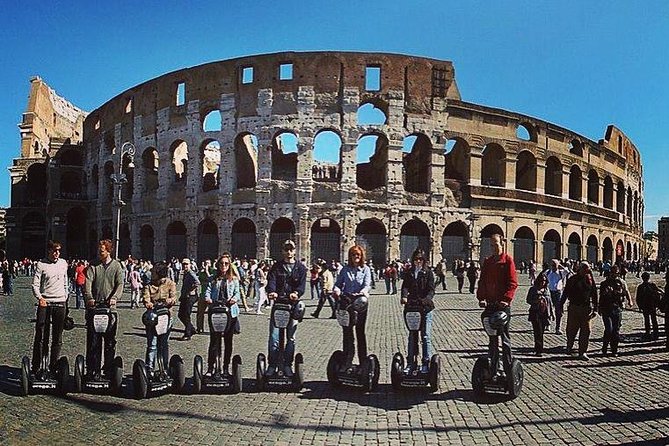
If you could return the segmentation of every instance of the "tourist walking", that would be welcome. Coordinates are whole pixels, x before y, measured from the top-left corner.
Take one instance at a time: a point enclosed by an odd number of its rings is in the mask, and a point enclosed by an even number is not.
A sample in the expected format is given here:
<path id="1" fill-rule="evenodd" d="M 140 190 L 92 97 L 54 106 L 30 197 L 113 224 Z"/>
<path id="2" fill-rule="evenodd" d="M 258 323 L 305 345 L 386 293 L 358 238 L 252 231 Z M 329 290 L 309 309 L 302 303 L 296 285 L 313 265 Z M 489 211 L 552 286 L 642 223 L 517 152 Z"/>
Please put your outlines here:
<path id="1" fill-rule="evenodd" d="M 660 300 L 662 296 L 663 292 L 655 283 L 650 282 L 650 274 L 646 271 L 641 274 L 642 283 L 637 287 L 636 296 L 636 301 L 637 305 L 642 312 L 644 317 L 644 323 L 645 335 L 647 339 L 658 339 L 659 335 L 658 323 L 656 314 Z M 651 334 L 651 324 L 652 326 L 652 337 Z"/>
<path id="2" fill-rule="evenodd" d="M 590 322 L 597 314 L 598 302 L 597 287 L 588 262 L 582 262 L 578 268 L 578 273 L 567 279 L 563 293 L 563 302 L 569 301 L 566 332 L 567 340 L 566 350 L 568 355 L 573 355 L 573 347 L 577 334 L 579 335 L 578 350 L 578 355 L 580 359 L 589 360 L 587 353 L 591 329 Z"/>
<path id="3" fill-rule="evenodd" d="M 630 294 L 626 284 L 619 274 L 619 267 L 615 265 L 611 267 L 608 277 L 600 284 L 599 309 L 604 325 L 604 331 L 602 349 L 602 354 L 606 356 L 609 345 L 611 348 L 611 356 L 618 356 L 618 346 L 620 339 L 620 330 L 622 322 L 622 314 L 626 301 L 631 307 L 632 303 Z"/>
<path id="4" fill-rule="evenodd" d="M 195 273 L 191 268 L 191 264 L 190 259 L 186 258 L 182 260 L 183 275 L 183 279 L 179 302 L 179 306 L 178 317 L 184 326 L 184 333 L 180 340 L 189 341 L 196 330 L 191 321 L 192 308 L 198 298 L 198 289 L 201 285 L 200 281 Z"/>
<path id="5" fill-rule="evenodd" d="M 548 289 L 548 279 L 544 273 L 540 273 L 529 290 L 526 301 L 530 305 L 529 310 L 528 319 L 532 325 L 534 341 L 534 347 L 536 356 L 542 356 L 544 348 L 544 333 L 547 329 L 549 325 L 549 320 L 554 319 L 552 303 L 550 292 Z"/>

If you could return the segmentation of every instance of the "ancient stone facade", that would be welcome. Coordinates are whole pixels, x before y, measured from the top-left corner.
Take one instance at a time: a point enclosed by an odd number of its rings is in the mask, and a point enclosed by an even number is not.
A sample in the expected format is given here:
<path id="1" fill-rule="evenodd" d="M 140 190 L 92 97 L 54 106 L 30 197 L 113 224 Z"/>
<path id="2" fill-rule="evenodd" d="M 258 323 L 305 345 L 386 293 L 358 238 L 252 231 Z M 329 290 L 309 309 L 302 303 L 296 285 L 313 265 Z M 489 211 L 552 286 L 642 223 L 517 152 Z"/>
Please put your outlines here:
<path id="1" fill-rule="evenodd" d="M 112 237 L 114 225 L 112 172 L 123 171 L 129 180 L 123 187 L 119 254 L 150 258 L 183 257 L 209 258 L 227 249 L 235 255 L 262 258 L 278 256 L 281 240 L 295 236 L 302 258 L 341 258 L 353 242 L 365 244 L 376 264 L 390 258 L 406 258 L 417 245 L 425 248 L 434 260 L 485 256 L 489 246 L 481 240 L 496 231 L 509 238 L 508 250 L 518 259 L 542 261 L 554 257 L 598 259 L 639 258 L 642 239 L 643 191 L 642 166 L 638 150 L 619 128 L 608 126 L 604 138 L 596 142 L 541 119 L 461 101 L 451 62 L 392 54 L 331 52 L 289 53 L 246 57 L 207 64 L 170 73 L 127 90 L 87 115 L 84 125 L 83 149 L 85 178 L 81 180 L 87 200 L 70 206 L 84 209 L 85 230 L 79 234 L 89 248 L 99 236 Z M 120 146 L 129 141 L 137 148 L 134 160 L 121 155 Z M 68 222 L 66 205 L 54 216 Z"/>

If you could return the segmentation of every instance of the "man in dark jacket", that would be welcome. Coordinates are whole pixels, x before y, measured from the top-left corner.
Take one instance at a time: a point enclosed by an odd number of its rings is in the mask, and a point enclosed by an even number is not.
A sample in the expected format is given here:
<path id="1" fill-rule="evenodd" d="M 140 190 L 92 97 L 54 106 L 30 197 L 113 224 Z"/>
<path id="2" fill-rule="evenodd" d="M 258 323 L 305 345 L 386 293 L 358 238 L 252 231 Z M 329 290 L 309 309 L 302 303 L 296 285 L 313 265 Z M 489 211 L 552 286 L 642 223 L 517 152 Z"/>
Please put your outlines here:
<path id="1" fill-rule="evenodd" d="M 184 334 L 181 338 L 181 340 L 190 340 L 192 335 L 195 333 L 195 328 L 192 323 L 191 320 L 192 307 L 198 298 L 198 289 L 201 284 L 198 277 L 192 269 L 190 259 L 186 258 L 182 260 L 183 272 L 183 282 L 181 290 L 178 316 L 185 328 Z"/>
<path id="2" fill-rule="evenodd" d="M 650 339 L 658 339 L 659 333 L 656 311 L 660 298 L 662 294 L 662 290 L 655 284 L 649 281 L 651 275 L 647 272 L 641 273 L 642 283 L 637 287 L 636 298 L 636 302 L 639 309 L 643 312 L 645 332 L 646 337 Z M 651 338 L 651 322 L 653 334 Z"/>
<path id="3" fill-rule="evenodd" d="M 609 343 L 611 347 L 611 352 L 613 356 L 617 356 L 617 350 L 620 338 L 619 333 L 622 321 L 622 313 L 624 308 L 625 300 L 631 306 L 632 304 L 631 297 L 626 284 L 624 280 L 619 277 L 619 267 L 614 265 L 611 269 L 608 277 L 600 285 L 599 308 L 599 312 L 602 317 L 604 329 L 602 353 L 606 356 Z"/>
<path id="4" fill-rule="evenodd" d="M 294 318 L 286 329 L 284 357 L 284 375 L 288 377 L 293 376 L 292 365 L 295 349 L 295 336 L 298 322 L 304 310 L 304 304 L 298 301 L 305 292 L 307 268 L 300 262 L 296 261 L 295 243 L 287 239 L 282 246 L 283 259 L 275 263 L 268 273 L 268 282 L 265 288 L 269 299 L 283 298 L 290 300 L 293 305 Z M 274 319 L 270 318 L 268 350 L 269 362 L 266 374 L 270 377 L 277 372 L 279 359 L 279 330 L 274 324 Z"/>
<path id="5" fill-rule="evenodd" d="M 422 367 L 426 370 L 429 365 L 431 354 L 431 339 L 432 311 L 434 308 L 433 298 L 435 290 L 435 280 L 433 272 L 426 264 L 424 251 L 418 247 L 412 255 L 412 267 L 408 272 L 402 284 L 401 291 L 401 304 L 415 305 L 421 307 L 424 312 L 424 315 L 420 329 L 421 336 L 422 356 Z M 408 343 L 408 358 L 411 362 L 418 355 L 412 337 L 412 333 L 410 333 Z M 408 364 L 415 368 L 419 364 Z"/>
<path id="6" fill-rule="evenodd" d="M 579 336 L 579 347 L 578 352 L 579 358 L 587 361 L 589 358 L 587 354 L 590 332 L 590 321 L 596 316 L 598 305 L 597 287 L 588 262 L 582 262 L 578 268 L 578 272 L 567 280 L 562 297 L 563 302 L 569 301 L 566 332 L 567 338 L 567 354 L 573 355 L 573 346 L 577 333 Z"/>

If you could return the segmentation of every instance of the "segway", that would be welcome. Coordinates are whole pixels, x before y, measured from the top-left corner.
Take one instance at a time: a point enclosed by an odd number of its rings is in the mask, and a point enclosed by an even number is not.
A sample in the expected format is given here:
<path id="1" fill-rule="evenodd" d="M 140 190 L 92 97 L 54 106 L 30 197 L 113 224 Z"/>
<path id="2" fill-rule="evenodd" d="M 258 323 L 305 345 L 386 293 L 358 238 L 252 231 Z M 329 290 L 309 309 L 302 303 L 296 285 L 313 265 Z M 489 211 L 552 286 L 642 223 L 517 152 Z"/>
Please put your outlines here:
<path id="1" fill-rule="evenodd" d="M 510 374 L 507 375 L 502 366 L 501 352 L 498 353 L 498 357 L 497 364 L 493 365 L 492 351 L 489 350 L 488 354 L 480 357 L 476 361 L 472 373 L 472 388 L 476 395 L 481 396 L 487 393 L 496 394 L 507 394 L 512 398 L 518 397 L 522 389 L 524 376 L 522 363 L 518 359 L 512 358 Z M 509 318 L 508 314 L 497 307 L 493 305 L 488 305 L 483 313 L 482 320 L 485 331 L 490 336 L 499 336 L 502 332 Z"/>
<path id="2" fill-rule="evenodd" d="M 21 392 L 25 397 L 32 392 L 41 391 L 47 392 L 54 391 L 63 396 L 67 394 L 67 382 L 69 378 L 69 362 L 66 356 L 62 356 L 56 361 L 55 370 L 49 370 L 49 347 L 51 320 L 51 308 L 64 306 L 64 304 L 56 303 L 48 304 L 47 311 L 47 317 L 43 327 L 42 340 L 42 355 L 39 368 L 34 375 L 30 370 L 30 360 L 28 356 L 23 356 L 21 362 Z"/>
<path id="3" fill-rule="evenodd" d="M 300 390 L 303 386 L 304 382 L 304 361 L 302 353 L 297 353 L 294 360 L 295 368 L 293 377 L 286 376 L 283 371 L 285 363 L 285 348 L 287 327 L 294 321 L 300 322 L 304 312 L 304 305 L 298 302 L 291 302 L 286 296 L 278 297 L 273 304 L 270 316 L 273 320 L 274 324 L 279 330 L 279 358 L 278 371 L 270 376 L 266 376 L 268 364 L 266 357 L 263 353 L 259 353 L 257 357 L 256 370 L 256 390 L 263 391 L 269 386 L 292 387 L 296 390 Z"/>
<path id="4" fill-rule="evenodd" d="M 429 364 L 425 367 L 421 367 L 418 361 L 419 333 L 420 329 L 424 322 L 425 316 L 425 310 L 421 305 L 410 301 L 405 305 L 403 315 L 406 327 L 409 331 L 409 340 L 412 344 L 414 353 L 413 357 L 407 358 L 407 363 L 405 367 L 405 357 L 399 352 L 395 353 L 392 360 L 391 367 L 391 383 L 394 390 L 398 391 L 404 388 L 422 388 L 429 387 L 430 391 L 434 392 L 438 391 L 439 386 L 440 364 L 440 357 L 436 354 L 432 355 Z"/>
<path id="5" fill-rule="evenodd" d="M 242 388 L 241 359 L 240 355 L 235 355 L 232 359 L 232 375 L 223 374 L 222 365 L 221 351 L 219 350 L 216 355 L 216 359 L 214 371 L 211 375 L 207 375 L 203 374 L 203 358 L 199 355 L 195 355 L 193 363 L 193 389 L 194 393 L 199 393 L 206 389 L 218 390 L 220 389 L 227 390 L 235 394 L 240 392 Z M 232 321 L 229 308 L 225 305 L 221 303 L 211 303 L 208 310 L 209 327 L 214 336 L 222 337 L 231 330 L 233 330 Z"/>
<path id="6" fill-rule="evenodd" d="M 328 362 L 327 369 L 327 374 L 328 382 L 334 387 L 338 387 L 341 385 L 362 389 L 368 392 L 374 391 L 377 387 L 380 373 L 380 365 L 377 356 L 373 354 L 368 355 L 364 363 L 358 365 L 354 364 L 347 366 L 345 356 L 343 350 L 337 350 L 331 356 Z M 345 327 L 355 327 L 360 310 L 354 303 L 358 296 L 345 294 L 339 297 L 336 307 L 336 317 L 340 326 Z M 362 311 L 368 311 L 365 307 Z"/>
<path id="7" fill-rule="evenodd" d="M 148 330 L 155 330 L 157 337 L 157 344 L 156 361 L 157 369 L 150 377 L 143 359 L 137 359 L 133 365 L 133 378 L 135 397 L 139 399 L 145 399 L 147 395 L 165 391 L 171 388 L 174 393 L 182 393 L 185 382 L 185 371 L 183 359 L 178 355 L 172 355 L 169 361 L 169 365 L 164 364 L 161 343 L 161 337 L 169 336 L 168 332 L 170 325 L 170 313 L 168 308 L 160 305 L 158 305 L 151 309 L 146 311 L 142 317 L 142 321 Z"/>
<path id="8" fill-rule="evenodd" d="M 116 396 L 120 395 L 122 390 L 123 370 L 123 362 L 121 356 L 116 356 L 112 362 L 111 369 L 109 376 L 101 376 L 98 372 L 94 372 L 89 370 L 87 375 L 85 368 L 85 357 L 82 355 L 77 355 L 74 367 L 75 389 L 77 393 L 87 391 L 98 392 L 109 391 Z M 113 319 L 117 317 L 108 305 L 100 305 L 90 311 L 90 316 L 92 320 L 87 325 L 88 335 L 92 331 L 92 336 L 99 337 L 108 332 L 113 323 Z"/>

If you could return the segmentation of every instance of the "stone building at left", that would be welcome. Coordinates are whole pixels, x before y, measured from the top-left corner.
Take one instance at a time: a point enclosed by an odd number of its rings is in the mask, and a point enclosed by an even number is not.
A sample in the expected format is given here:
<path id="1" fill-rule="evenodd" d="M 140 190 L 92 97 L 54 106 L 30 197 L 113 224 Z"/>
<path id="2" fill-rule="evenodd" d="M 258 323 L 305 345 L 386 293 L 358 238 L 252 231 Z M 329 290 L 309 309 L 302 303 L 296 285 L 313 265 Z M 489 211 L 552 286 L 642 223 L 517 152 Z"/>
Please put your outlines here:
<path id="1" fill-rule="evenodd" d="M 6 211 L 7 245 L 8 256 L 38 258 L 45 254 L 46 241 L 51 238 L 62 241 L 68 257 L 87 257 L 91 254 L 86 238 L 80 236 L 86 232 L 87 201 L 85 183 L 83 147 L 83 124 L 87 113 L 60 96 L 39 77 L 32 77 L 30 81 L 30 90 L 27 107 L 18 126 L 21 138 L 20 157 L 15 158 L 9 168 L 11 181 L 11 207 Z"/>

